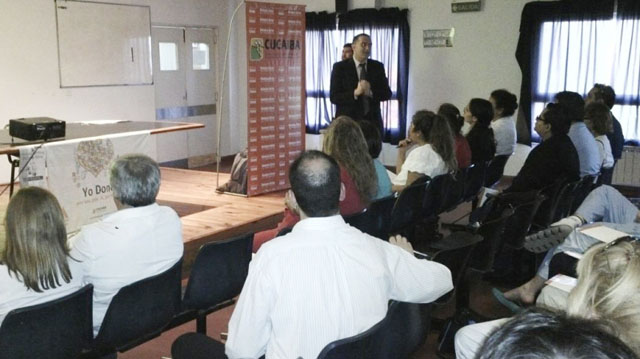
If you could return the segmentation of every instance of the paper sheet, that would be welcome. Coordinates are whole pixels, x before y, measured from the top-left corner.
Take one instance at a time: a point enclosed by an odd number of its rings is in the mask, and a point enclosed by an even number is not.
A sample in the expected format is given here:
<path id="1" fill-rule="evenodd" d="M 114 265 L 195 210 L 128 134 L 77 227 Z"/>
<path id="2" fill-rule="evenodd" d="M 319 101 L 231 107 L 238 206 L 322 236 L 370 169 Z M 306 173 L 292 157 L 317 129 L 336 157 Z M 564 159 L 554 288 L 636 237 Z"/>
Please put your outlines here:
<path id="1" fill-rule="evenodd" d="M 548 285 L 556 288 L 568 293 L 577 285 L 577 279 L 572 277 L 560 274 L 558 274 L 553 277 L 545 282 Z"/>
<path id="2" fill-rule="evenodd" d="M 585 227 L 578 229 L 580 232 L 600 241 L 606 243 L 608 243 L 618 238 L 622 237 L 629 236 L 629 234 L 607 227 L 603 225 L 594 225 L 596 226 Z"/>

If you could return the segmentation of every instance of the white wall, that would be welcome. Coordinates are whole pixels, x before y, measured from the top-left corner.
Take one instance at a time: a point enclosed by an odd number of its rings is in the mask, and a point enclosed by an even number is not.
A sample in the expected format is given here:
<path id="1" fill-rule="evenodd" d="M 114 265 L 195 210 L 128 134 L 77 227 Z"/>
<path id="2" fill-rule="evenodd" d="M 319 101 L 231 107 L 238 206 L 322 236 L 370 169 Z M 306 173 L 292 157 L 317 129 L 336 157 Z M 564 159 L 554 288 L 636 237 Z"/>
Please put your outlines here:
<path id="1" fill-rule="evenodd" d="M 36 0 L 22 1 L 0 0 L 0 22 L 2 29 L 0 40 L 0 47 L 3 51 L 0 61 L 0 126 L 4 126 L 12 118 L 40 116 L 49 116 L 70 122 L 100 119 L 118 119 L 136 121 L 155 121 L 154 86 L 125 86 L 59 89 L 59 81 L 55 10 L 55 3 L 51 0 Z M 151 24 L 203 26 L 216 27 L 226 33 L 226 23 L 228 2 L 224 0 L 183 0 L 177 1 L 155 0 L 109 0 L 109 2 L 151 6 Z M 0 184 L 8 180 L 8 166 L 5 161 L 0 161 Z M 176 146 L 186 146 L 186 144 L 176 144 Z"/>
<path id="2" fill-rule="evenodd" d="M 375 5 L 407 7 L 410 11 L 411 41 L 409 97 L 408 102 L 409 114 L 423 108 L 434 109 L 442 102 L 449 101 L 462 108 L 471 97 L 488 97 L 491 90 L 502 87 L 518 94 L 521 75 L 515 59 L 521 8 L 529 0 L 484 0 L 482 12 L 451 14 L 450 0 L 377 0 Z M 0 0 L 0 22 L 2 26 L 0 68 L 0 126 L 5 125 L 10 118 L 38 116 L 49 116 L 69 121 L 100 119 L 121 119 L 139 121 L 153 121 L 155 117 L 154 86 L 128 86 L 64 89 L 59 88 L 54 2 L 50 0 L 30 0 L 26 1 Z M 224 91 L 223 117 L 221 155 L 234 154 L 246 146 L 246 57 L 244 7 L 239 10 L 232 32 L 226 83 Z M 219 36 L 218 81 L 220 81 L 229 20 L 238 0 L 108 0 L 112 2 L 151 6 L 151 24 L 206 26 L 217 27 Z M 456 31 L 453 48 L 436 48 L 426 49 L 422 47 L 422 30 L 455 27 Z M 334 11 L 334 0 L 272 0 L 289 4 L 307 3 L 307 11 Z M 5 161 L 0 161 L 0 184 L 8 180 L 8 166 Z M 385 162 L 394 162 L 392 153 L 385 157 Z"/>

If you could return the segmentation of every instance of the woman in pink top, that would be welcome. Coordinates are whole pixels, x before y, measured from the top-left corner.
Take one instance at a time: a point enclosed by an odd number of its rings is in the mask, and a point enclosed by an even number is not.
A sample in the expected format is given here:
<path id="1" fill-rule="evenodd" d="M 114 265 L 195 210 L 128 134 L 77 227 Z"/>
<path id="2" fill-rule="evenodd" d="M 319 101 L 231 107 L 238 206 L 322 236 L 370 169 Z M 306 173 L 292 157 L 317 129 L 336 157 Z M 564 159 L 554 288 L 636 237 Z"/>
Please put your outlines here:
<path id="1" fill-rule="evenodd" d="M 347 116 L 341 116 L 333 120 L 324 136 L 323 151 L 334 158 L 340 165 L 341 182 L 344 186 L 344 196 L 340 202 L 340 213 L 344 216 L 355 214 L 363 211 L 377 192 L 377 178 L 373 162 L 368 152 L 368 148 L 363 134 L 357 123 Z M 294 208 L 290 208 L 287 195 L 285 199 L 286 208 L 283 219 L 276 228 L 256 233 L 253 242 L 253 251 L 257 252 L 262 244 L 276 237 L 282 229 L 293 227 L 300 219 Z"/>

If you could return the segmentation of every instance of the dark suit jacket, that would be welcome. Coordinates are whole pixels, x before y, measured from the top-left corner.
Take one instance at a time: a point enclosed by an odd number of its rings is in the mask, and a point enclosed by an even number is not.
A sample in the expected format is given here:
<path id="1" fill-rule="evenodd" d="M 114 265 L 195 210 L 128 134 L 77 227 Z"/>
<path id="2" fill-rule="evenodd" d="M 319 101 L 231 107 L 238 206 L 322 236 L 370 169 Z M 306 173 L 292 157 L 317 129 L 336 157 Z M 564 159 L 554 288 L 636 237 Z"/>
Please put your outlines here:
<path id="1" fill-rule="evenodd" d="M 364 116 L 360 102 L 354 98 L 353 93 L 357 86 L 359 80 L 355 63 L 353 59 L 349 59 L 335 63 L 332 70 L 330 89 L 330 99 L 332 103 L 336 105 L 336 117 L 342 115 L 346 115 L 356 120 L 363 119 L 370 121 L 382 131 L 382 119 L 380 111 L 380 101 L 385 101 L 391 98 L 391 92 L 385 72 L 383 64 L 377 61 L 369 59 L 367 61 L 367 76 L 373 96 L 370 102 L 370 110 L 367 116 Z"/>
<path id="2" fill-rule="evenodd" d="M 511 185 L 505 192 L 523 192 L 542 189 L 553 184 L 560 178 L 564 178 L 568 181 L 575 181 L 579 179 L 579 161 L 577 152 L 573 144 L 567 135 L 553 135 L 549 139 L 542 141 L 539 145 L 532 149 L 519 173 L 513 180 Z"/>

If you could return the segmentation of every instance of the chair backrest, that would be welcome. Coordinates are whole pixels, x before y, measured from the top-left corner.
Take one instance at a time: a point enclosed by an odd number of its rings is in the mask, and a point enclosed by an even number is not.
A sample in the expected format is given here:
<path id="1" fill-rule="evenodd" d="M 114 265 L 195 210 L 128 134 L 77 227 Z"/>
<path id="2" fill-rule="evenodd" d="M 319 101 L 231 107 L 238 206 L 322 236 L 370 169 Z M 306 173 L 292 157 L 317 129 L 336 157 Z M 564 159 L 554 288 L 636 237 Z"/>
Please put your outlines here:
<path id="1" fill-rule="evenodd" d="M 497 206 L 493 216 L 481 224 L 477 232 L 483 239 L 473 250 L 470 261 L 470 267 L 477 271 L 485 273 L 491 270 L 496 256 L 502 247 L 504 242 L 508 237 L 504 234 L 508 223 L 515 213 L 515 210 L 508 204 L 499 203 Z"/>
<path id="2" fill-rule="evenodd" d="M 467 174 L 467 178 L 465 182 L 464 201 L 467 202 L 472 200 L 476 198 L 479 192 L 484 185 L 486 173 L 489 162 L 478 162 L 472 165 L 468 170 Z"/>
<path id="3" fill-rule="evenodd" d="M 409 353 L 415 350 L 420 343 L 426 331 L 417 304 L 398 302 L 392 302 L 384 319 L 366 331 L 354 336 L 329 343 L 318 355 L 318 359 L 394 359 L 407 358 Z"/>
<path id="4" fill-rule="evenodd" d="M 607 185 L 611 185 L 615 166 L 615 163 L 614 166 L 610 168 L 602 168 L 600 172 L 600 174 L 597 179 L 597 185 L 603 185 L 601 184 Z"/>
<path id="5" fill-rule="evenodd" d="M 573 214 L 592 190 L 598 186 L 593 183 L 597 181 L 594 176 L 584 176 L 579 183 L 575 189 L 574 197 L 572 203 L 571 208 L 568 214 Z M 598 181 L 600 178 L 598 176 Z"/>
<path id="6" fill-rule="evenodd" d="M 443 204 L 448 195 L 449 189 L 450 189 L 448 185 L 452 182 L 452 174 L 444 174 L 432 178 L 426 187 L 423 199 L 422 210 L 422 218 L 430 218 L 439 215 L 443 210 Z"/>
<path id="7" fill-rule="evenodd" d="M 89 347 L 93 338 L 92 329 L 92 301 L 93 285 L 87 285 L 74 293 L 49 302 L 13 310 L 7 314 L 0 328 L 0 358 L 48 358 L 55 359 L 78 358 L 83 349 Z"/>
<path id="8" fill-rule="evenodd" d="M 500 200 L 503 205 L 508 205 L 512 207 L 514 212 L 507 222 L 504 231 L 505 243 L 511 247 L 517 249 L 522 248 L 525 237 L 529 232 L 539 208 L 542 202 L 547 198 L 538 190 L 519 193 L 505 193 L 500 196 Z"/>
<path id="9" fill-rule="evenodd" d="M 399 233 L 413 226 L 422 213 L 422 200 L 424 196 L 426 186 L 430 183 L 431 178 L 427 176 L 422 176 L 401 191 L 393 207 L 391 217 L 391 221 L 388 228 L 390 234 L 394 234 Z"/>
<path id="10" fill-rule="evenodd" d="M 555 213 L 555 210 L 559 201 L 561 192 L 568 182 L 567 178 L 558 178 L 554 183 L 542 189 L 541 192 L 546 198 L 540 205 L 534 219 L 534 224 L 539 228 L 547 228 L 553 221 L 553 217 Z"/>
<path id="11" fill-rule="evenodd" d="M 390 196 L 372 202 L 364 212 L 349 216 L 344 218 L 347 223 L 365 233 L 372 235 L 372 236 L 386 240 L 388 239 L 388 228 L 391 218 L 392 211 L 396 201 L 396 197 Z"/>
<path id="12" fill-rule="evenodd" d="M 553 209 L 553 215 L 550 224 L 566 217 L 571 214 L 572 205 L 576 194 L 576 189 L 580 186 L 581 180 L 566 183 L 557 195 L 556 202 Z"/>
<path id="13" fill-rule="evenodd" d="M 503 175 L 505 166 L 508 160 L 511 155 L 498 155 L 493 158 L 490 162 L 487 169 L 484 184 L 485 187 L 491 187 L 497 183 L 501 179 Z"/>
<path id="14" fill-rule="evenodd" d="M 203 245 L 199 250 L 191 270 L 189 278 L 183 298 L 182 305 L 183 309 L 196 309 L 207 310 L 213 308 L 217 305 L 230 300 L 239 295 L 246 279 L 251 255 L 253 234 L 251 234 L 223 241 L 217 241 Z"/>
<path id="15" fill-rule="evenodd" d="M 470 169 L 466 168 L 464 169 L 460 169 L 448 177 L 447 182 L 444 186 L 447 188 L 447 192 L 442 204 L 440 212 L 448 212 L 454 209 L 463 202 L 464 198 L 465 190 L 465 181 L 467 176 Z"/>
<path id="16" fill-rule="evenodd" d="M 164 272 L 138 281 L 121 288 L 113 298 L 107 310 L 99 332 L 93 343 L 93 351 L 97 353 L 127 350 L 160 334 L 162 330 L 171 320 L 180 308 L 181 294 L 181 276 L 182 258 Z"/>

